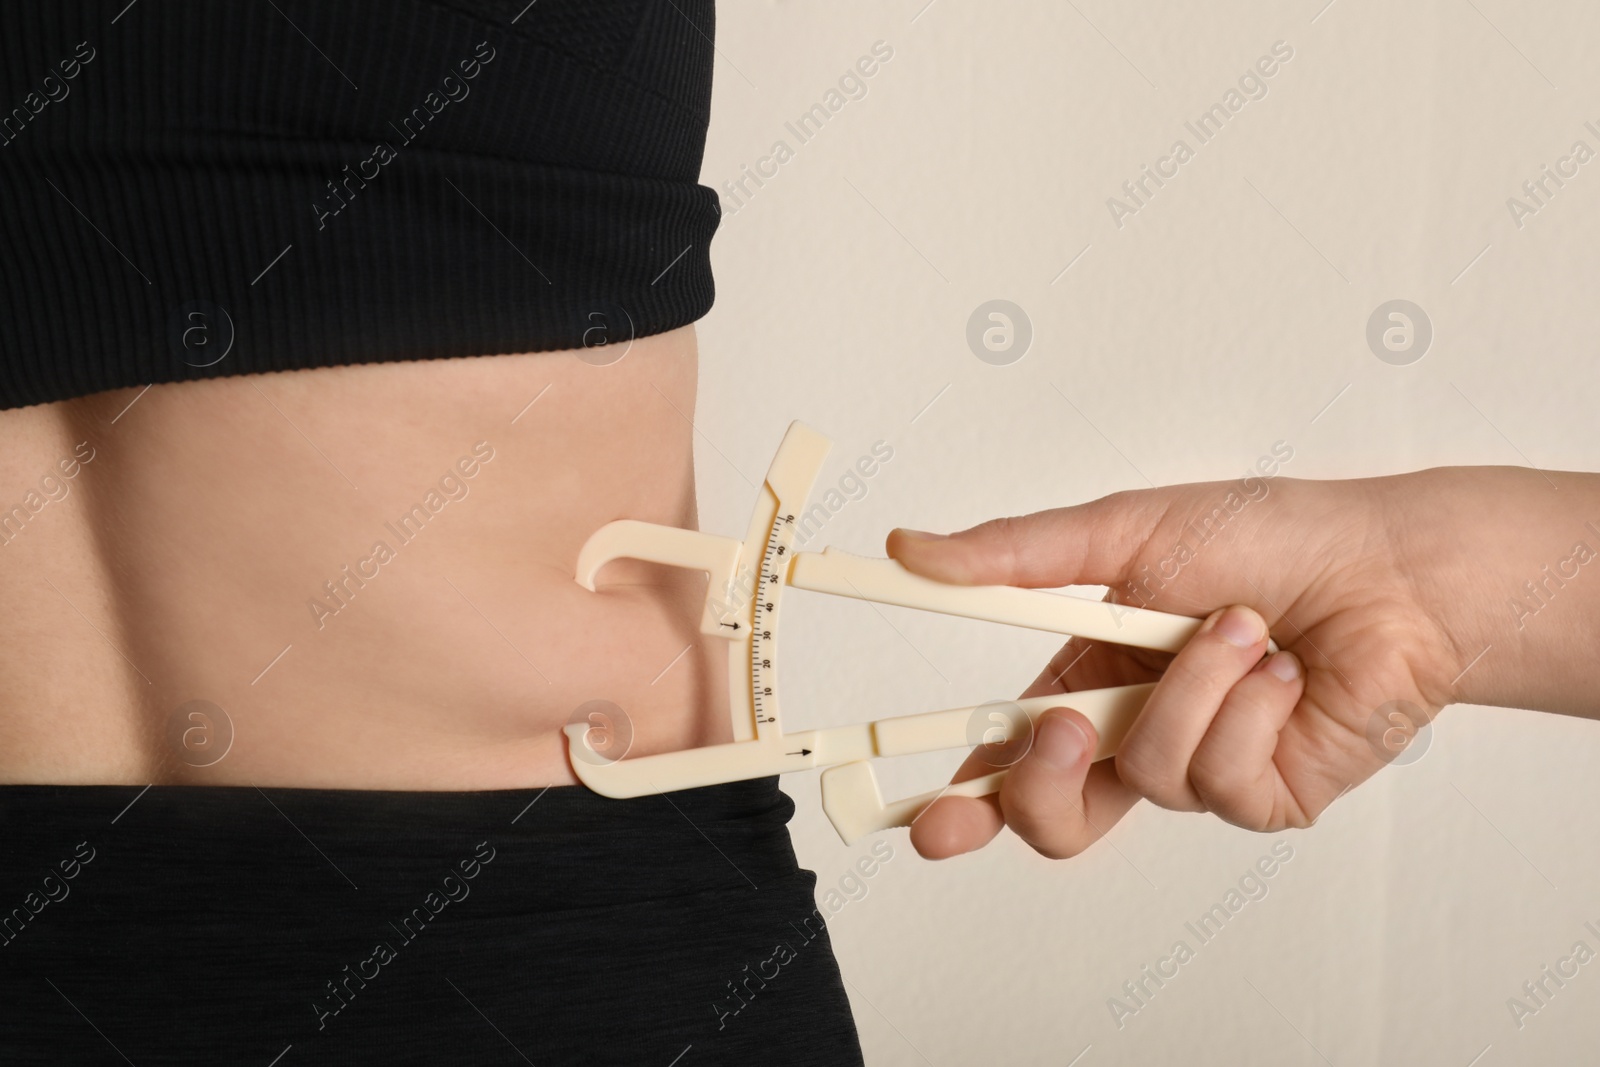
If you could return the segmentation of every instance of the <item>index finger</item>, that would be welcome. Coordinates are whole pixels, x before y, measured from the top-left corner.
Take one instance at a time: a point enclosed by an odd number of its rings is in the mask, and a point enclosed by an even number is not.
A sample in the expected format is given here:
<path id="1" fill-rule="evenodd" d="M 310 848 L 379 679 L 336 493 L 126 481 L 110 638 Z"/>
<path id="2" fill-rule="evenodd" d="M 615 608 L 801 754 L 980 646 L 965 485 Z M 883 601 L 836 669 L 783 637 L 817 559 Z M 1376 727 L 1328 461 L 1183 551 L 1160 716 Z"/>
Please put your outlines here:
<path id="1" fill-rule="evenodd" d="M 1126 574 L 1168 507 L 1173 490 L 1161 489 L 1117 493 L 1083 504 L 1013 517 L 997 518 L 952 535 L 937 535 L 899 528 L 888 534 L 886 552 L 913 572 L 937 580 L 957 584 L 1001 584 L 1045 589 L 1069 585 L 1115 585 Z"/>

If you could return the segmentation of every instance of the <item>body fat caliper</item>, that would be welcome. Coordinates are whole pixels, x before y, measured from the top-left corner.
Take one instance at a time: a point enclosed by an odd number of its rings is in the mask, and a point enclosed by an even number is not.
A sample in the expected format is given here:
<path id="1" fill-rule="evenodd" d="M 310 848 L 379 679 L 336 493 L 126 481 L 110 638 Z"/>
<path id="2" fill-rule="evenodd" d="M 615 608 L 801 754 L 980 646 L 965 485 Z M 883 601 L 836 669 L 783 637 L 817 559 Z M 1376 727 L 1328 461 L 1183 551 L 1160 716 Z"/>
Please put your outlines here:
<path id="1" fill-rule="evenodd" d="M 633 758 L 602 753 L 592 742 L 593 725 L 579 720 L 565 726 L 572 766 L 583 785 L 607 797 L 626 798 L 824 767 L 821 783 L 823 809 L 847 845 L 875 831 L 909 825 L 930 802 L 944 795 L 983 796 L 999 790 L 1004 770 L 900 801 L 884 803 L 870 759 L 965 747 L 1028 736 L 1034 718 L 1049 708 L 1070 705 L 1093 722 L 1100 738 L 1093 759 L 1113 756 L 1155 683 L 1034 697 L 1005 702 L 1006 714 L 982 705 L 882 719 L 866 723 L 785 733 L 781 725 L 777 680 L 779 618 L 784 592 L 788 587 L 1174 653 L 1194 635 L 1203 620 L 1052 592 L 1007 586 L 961 586 L 938 582 L 911 573 L 895 560 L 860 557 L 829 546 L 819 553 L 794 551 L 796 524 L 832 442 L 798 421 L 791 424 L 772 462 L 744 541 L 624 518 L 597 529 L 579 552 L 576 580 L 592 592 L 601 567 L 621 557 L 705 571 L 710 575 L 701 630 L 731 642 L 729 695 L 733 742 Z"/>

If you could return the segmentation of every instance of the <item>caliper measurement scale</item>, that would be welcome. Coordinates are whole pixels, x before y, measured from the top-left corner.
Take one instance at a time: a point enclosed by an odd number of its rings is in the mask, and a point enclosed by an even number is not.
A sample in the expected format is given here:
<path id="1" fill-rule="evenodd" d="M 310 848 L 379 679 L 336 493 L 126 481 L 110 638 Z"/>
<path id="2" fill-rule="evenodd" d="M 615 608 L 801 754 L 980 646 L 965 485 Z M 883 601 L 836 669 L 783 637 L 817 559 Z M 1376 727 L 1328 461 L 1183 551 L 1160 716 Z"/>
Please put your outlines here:
<path id="1" fill-rule="evenodd" d="M 599 569 L 613 559 L 628 558 L 705 571 L 709 576 L 702 628 L 748 652 L 729 656 L 732 742 L 629 759 L 608 760 L 591 747 L 585 722 L 566 726 L 573 767 L 582 784 L 607 797 L 626 798 L 824 767 L 821 783 L 824 811 L 847 844 L 878 830 L 908 825 L 931 801 L 943 795 L 983 796 L 999 789 L 1004 770 L 894 803 L 883 802 L 870 759 L 957 748 L 1023 736 L 1046 709 L 1069 705 L 1092 721 L 1100 737 L 1093 759 L 1112 756 L 1153 688 L 1152 683 L 1034 697 L 784 734 L 776 682 L 780 608 L 787 587 L 1175 653 L 1194 635 L 1202 620 L 1044 591 L 1005 586 L 957 586 L 915 576 L 895 560 L 860 557 L 829 547 L 818 553 L 794 551 L 796 524 L 832 442 L 800 422 L 793 422 L 774 457 L 744 541 L 625 518 L 597 529 L 580 551 L 576 579 L 592 592 Z M 999 707 L 1017 710 L 1021 715 L 998 714 Z"/>
<path id="2" fill-rule="evenodd" d="M 775 671 L 775 632 L 778 604 L 783 589 L 782 570 L 794 538 L 795 518 L 793 514 L 783 512 L 781 500 L 777 505 L 777 513 L 771 525 L 763 557 L 760 579 L 754 596 L 750 640 L 750 688 L 758 736 L 765 736 L 764 726 L 777 726 Z"/>

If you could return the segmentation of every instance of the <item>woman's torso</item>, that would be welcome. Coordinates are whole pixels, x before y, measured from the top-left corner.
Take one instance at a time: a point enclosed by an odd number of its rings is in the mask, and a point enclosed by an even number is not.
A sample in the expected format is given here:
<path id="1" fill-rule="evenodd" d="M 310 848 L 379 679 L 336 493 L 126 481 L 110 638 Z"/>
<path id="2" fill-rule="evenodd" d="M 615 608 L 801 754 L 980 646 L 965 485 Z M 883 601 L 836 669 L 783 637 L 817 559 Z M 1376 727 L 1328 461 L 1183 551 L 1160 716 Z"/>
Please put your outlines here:
<path id="1" fill-rule="evenodd" d="M 560 728 L 589 700 L 617 705 L 633 725 L 635 754 L 727 739 L 725 650 L 698 631 L 705 576 L 622 560 L 606 567 L 598 594 L 574 583 L 576 553 L 593 530 L 618 517 L 694 527 L 693 419 L 697 358 L 692 327 L 635 340 L 623 359 L 603 366 L 566 352 L 343 366 L 126 389 L 0 413 L 0 782 L 237 784 L 433 790 L 506 788 L 573 782 Z"/>

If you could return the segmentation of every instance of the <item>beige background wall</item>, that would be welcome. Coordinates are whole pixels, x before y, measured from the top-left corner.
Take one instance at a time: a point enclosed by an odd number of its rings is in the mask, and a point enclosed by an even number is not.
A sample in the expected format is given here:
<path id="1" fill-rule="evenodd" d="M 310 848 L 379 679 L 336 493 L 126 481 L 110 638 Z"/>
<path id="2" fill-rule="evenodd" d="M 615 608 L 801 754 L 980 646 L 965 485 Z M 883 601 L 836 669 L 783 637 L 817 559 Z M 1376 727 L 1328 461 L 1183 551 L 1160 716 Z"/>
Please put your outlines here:
<path id="1" fill-rule="evenodd" d="M 1285 474 L 1336 478 L 1466 462 L 1600 469 L 1595 421 L 1600 160 L 1589 163 L 1518 229 L 1505 201 L 1600 126 L 1600 12 L 1591 3 L 1490 0 L 1181 3 L 769 2 L 721 5 L 713 121 L 703 181 L 720 189 L 785 141 L 793 155 L 726 207 L 714 248 L 719 301 L 703 324 L 698 453 L 703 528 L 740 535 L 767 462 L 790 419 L 804 419 L 836 440 L 824 485 L 881 438 L 895 455 L 816 540 L 876 555 L 894 524 L 942 530 L 1152 483 L 1235 477 L 1280 439 L 1295 449 Z M 925 1064 L 1572 1064 L 1592 1062 L 1600 1035 L 1600 961 L 1584 967 L 1541 1013 L 1515 1026 L 1505 1001 L 1600 925 L 1600 724 L 1459 706 L 1444 714 L 1421 761 L 1388 770 L 1335 805 L 1311 831 L 1266 837 L 1142 805 L 1085 857 L 1049 863 L 1007 835 L 978 855 L 936 865 L 920 860 L 896 831 L 893 858 L 830 923 L 871 1065 Z M 834 723 L 1015 695 L 1054 649 L 1050 638 L 800 594 L 787 607 L 783 694 L 791 725 Z M 1269 886 L 1119 1030 L 1106 1002 L 1177 939 L 1280 839 L 1294 849 Z M 842 848 L 819 810 L 815 774 L 789 777 L 797 849 L 827 889 L 867 847 Z M 1420 304 L 1434 327 L 1430 351 L 1406 367 L 1380 362 L 1364 338 L 1369 314 L 1396 297 Z M 968 315 L 995 297 L 1020 305 L 1034 330 L 1026 356 L 1008 367 L 980 362 L 965 342 Z M 1207 145 L 1184 129 L 1281 40 L 1294 54 Z M 1195 155 L 1119 229 L 1105 202 L 1181 137 Z M 881 40 L 894 52 L 805 144 L 787 128 Z M 948 753 L 887 774 L 889 791 L 931 788 L 959 757 Z"/>

